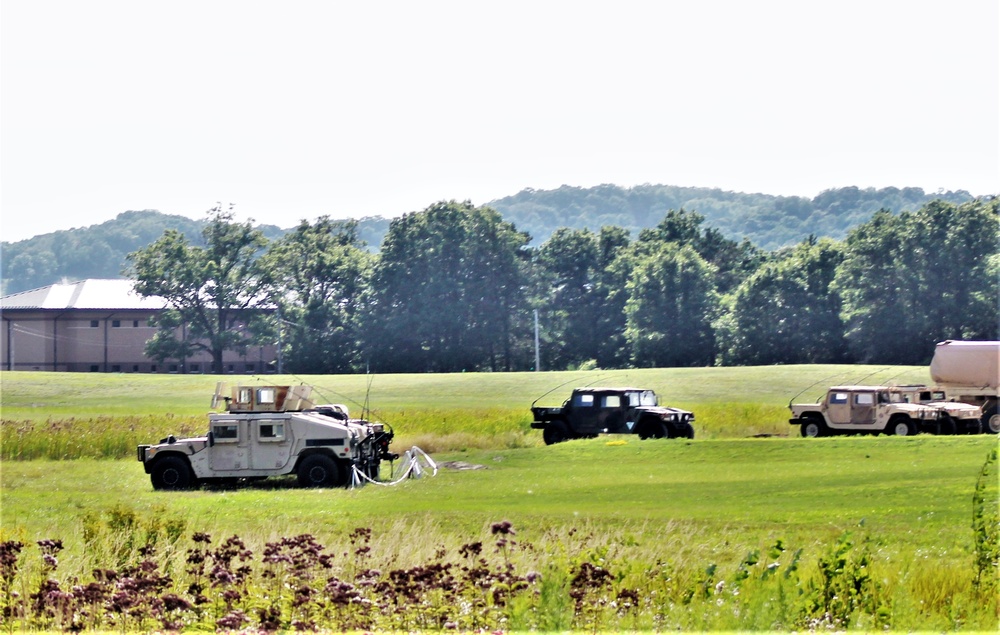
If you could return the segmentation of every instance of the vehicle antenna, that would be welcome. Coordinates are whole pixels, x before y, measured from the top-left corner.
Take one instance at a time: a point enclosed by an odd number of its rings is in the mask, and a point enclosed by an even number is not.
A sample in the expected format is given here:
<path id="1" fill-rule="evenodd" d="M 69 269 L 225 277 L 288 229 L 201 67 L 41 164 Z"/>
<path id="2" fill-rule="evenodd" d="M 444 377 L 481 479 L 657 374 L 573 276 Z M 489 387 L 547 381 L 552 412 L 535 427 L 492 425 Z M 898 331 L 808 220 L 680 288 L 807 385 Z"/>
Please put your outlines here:
<path id="1" fill-rule="evenodd" d="M 370 393 L 371 389 L 374 379 L 374 373 L 369 373 L 368 378 L 365 396 L 364 405 L 362 409 L 362 419 L 367 419 L 370 412 Z"/>
<path id="2" fill-rule="evenodd" d="M 876 370 L 869 374 L 857 380 L 857 383 L 860 384 L 869 378 L 877 374 L 885 371 L 890 370 L 896 367 L 894 364 L 889 366 Z"/>
<path id="3" fill-rule="evenodd" d="M 532 402 L 531 407 L 533 408 L 537 402 L 549 394 L 560 388 L 578 380 L 574 377 L 565 382 L 554 387 L 537 398 Z M 590 382 L 583 385 L 588 387 L 600 380 L 611 375 L 607 374 L 601 375 L 595 378 Z"/>
<path id="4" fill-rule="evenodd" d="M 795 395 L 789 400 L 788 406 L 791 407 L 792 403 L 802 394 L 820 384 L 828 382 L 834 378 L 845 374 L 845 372 L 839 372 L 817 381 L 805 388 Z"/>
<path id="5" fill-rule="evenodd" d="M 377 411 L 369 409 L 368 404 L 368 396 L 366 393 L 365 403 L 361 403 L 350 397 L 327 387 L 321 387 L 312 385 L 313 390 L 329 401 L 334 401 L 326 395 L 332 395 L 342 401 L 348 402 L 362 409 L 362 418 L 366 418 L 365 412 L 378 418 L 379 422 L 389 427 L 392 432 L 393 426 L 383 417 Z M 293 375 L 297 379 L 301 379 Z"/>

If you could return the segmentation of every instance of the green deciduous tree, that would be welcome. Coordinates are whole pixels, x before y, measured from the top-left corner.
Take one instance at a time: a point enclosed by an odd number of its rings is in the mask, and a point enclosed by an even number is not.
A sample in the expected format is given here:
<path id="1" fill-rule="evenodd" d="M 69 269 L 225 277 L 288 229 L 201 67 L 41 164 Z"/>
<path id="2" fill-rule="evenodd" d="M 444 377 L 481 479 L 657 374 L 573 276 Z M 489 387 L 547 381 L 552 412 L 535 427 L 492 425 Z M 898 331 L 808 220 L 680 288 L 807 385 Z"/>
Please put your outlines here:
<path id="1" fill-rule="evenodd" d="M 285 367 L 292 372 L 311 373 L 342 373 L 352 370 L 357 362 L 360 301 L 367 282 L 373 256 L 364 249 L 364 244 L 358 237 L 358 221 L 335 221 L 325 216 L 312 223 L 303 220 L 296 229 L 271 244 L 263 261 L 272 277 L 274 288 L 273 296 L 281 311 L 285 361 Z"/>
<path id="2" fill-rule="evenodd" d="M 127 273 L 136 282 L 135 291 L 144 296 L 160 296 L 171 308 L 158 321 L 159 330 L 147 345 L 147 355 L 161 361 L 168 358 L 184 359 L 194 351 L 206 351 L 212 355 L 213 372 L 222 372 L 223 351 L 242 349 L 252 342 L 251 334 L 263 327 L 258 321 L 260 310 L 272 308 L 268 295 L 270 278 L 258 258 L 267 241 L 261 233 L 253 228 L 251 222 L 235 223 L 232 205 L 226 211 L 219 205 L 208 212 L 208 221 L 202 232 L 203 246 L 192 245 L 182 233 L 170 229 L 149 246 L 129 254 Z"/>
<path id="3" fill-rule="evenodd" d="M 781 363 L 839 363 L 845 361 L 846 347 L 840 315 L 841 302 L 838 295 L 830 288 L 838 265 L 842 260 L 841 244 L 827 240 L 817 241 L 811 238 L 793 249 L 777 256 L 740 284 L 725 301 L 725 310 L 716 324 L 716 334 L 719 350 L 718 361 L 723 365 L 761 365 Z"/>
<path id="4" fill-rule="evenodd" d="M 367 305 L 365 351 L 374 366 L 382 371 L 416 372 L 487 369 L 496 370 L 513 368 L 518 338 L 516 331 L 525 327 L 526 315 L 524 249 L 530 238 L 502 220 L 494 210 L 451 201 L 438 203 L 421 212 L 408 214 L 392 221 L 375 265 Z"/>
<path id="5" fill-rule="evenodd" d="M 714 339 L 711 325 L 717 305 L 717 299 L 713 281 L 714 269 L 691 246 L 665 242 L 660 248 L 638 254 L 627 283 L 628 299 L 625 306 L 626 324 L 625 337 L 629 345 L 633 364 L 640 367 L 710 365 L 714 358 Z"/>
<path id="6" fill-rule="evenodd" d="M 915 212 L 895 216 L 884 210 L 850 232 L 845 245 L 845 259 L 838 270 L 834 286 L 843 299 L 842 316 L 846 325 L 849 346 L 857 361 L 910 364 L 924 364 L 930 359 L 935 342 L 947 339 L 994 339 L 998 334 L 997 278 L 989 273 L 989 261 L 998 251 L 998 200 L 984 199 L 958 205 L 936 200 Z"/>
<path id="7" fill-rule="evenodd" d="M 596 358 L 596 321 L 602 301 L 595 286 L 598 269 L 598 239 L 590 230 L 575 230 L 564 228 L 558 230 L 538 249 L 539 285 L 542 296 L 541 306 L 545 337 L 543 367 L 549 369 L 564 369 L 578 366 L 582 362 Z"/>
<path id="8" fill-rule="evenodd" d="M 739 242 L 725 238 L 721 231 L 713 227 L 703 227 L 705 217 L 696 212 L 688 212 L 683 209 L 677 211 L 671 209 L 655 228 L 640 232 L 638 242 L 652 242 L 671 243 L 691 246 L 703 259 L 715 268 L 715 284 L 719 293 L 726 293 L 735 288 L 765 260 L 764 254 L 747 240 Z"/>

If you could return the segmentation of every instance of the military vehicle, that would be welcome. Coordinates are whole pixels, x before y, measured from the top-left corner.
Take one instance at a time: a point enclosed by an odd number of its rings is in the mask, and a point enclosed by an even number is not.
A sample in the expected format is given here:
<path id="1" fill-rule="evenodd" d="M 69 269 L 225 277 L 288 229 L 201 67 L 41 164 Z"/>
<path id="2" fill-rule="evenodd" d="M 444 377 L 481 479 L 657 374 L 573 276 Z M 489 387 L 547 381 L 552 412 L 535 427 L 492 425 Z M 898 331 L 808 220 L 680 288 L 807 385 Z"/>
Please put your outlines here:
<path id="1" fill-rule="evenodd" d="M 571 439 L 593 437 L 599 434 L 637 434 L 641 439 L 658 438 L 694 438 L 693 422 L 695 418 L 691 412 L 674 408 L 659 406 L 657 397 L 653 390 L 622 387 L 607 387 L 603 388 L 575 388 L 569 399 L 560 407 L 531 407 L 534 420 L 530 427 L 543 430 L 543 440 L 549 445 Z"/>
<path id="2" fill-rule="evenodd" d="M 975 405 L 945 401 L 945 394 L 922 385 L 896 386 L 877 386 L 849 385 L 831 387 L 822 402 L 806 404 L 788 404 L 793 416 L 788 423 L 800 426 L 801 436 L 808 437 L 862 433 L 907 436 L 925 432 L 937 434 L 979 433 L 981 410 Z"/>
<path id="3" fill-rule="evenodd" d="M 1000 399 L 1000 341 L 960 341 L 948 340 L 937 344 L 929 369 L 935 388 L 944 392 L 947 398 L 979 406 L 983 412 L 982 416 L 983 432 L 996 434 L 1000 432 L 1000 409 L 997 404 Z"/>
<path id="4" fill-rule="evenodd" d="M 209 429 L 205 436 L 180 439 L 170 436 L 153 445 L 138 445 L 137 455 L 156 490 L 186 489 L 202 483 L 219 483 L 261 479 L 272 476 L 295 474 L 300 485 L 308 487 L 346 486 L 360 480 L 359 475 L 374 480 L 378 479 L 381 461 L 398 458 L 388 450 L 394 434 L 388 425 L 350 418 L 347 407 L 339 404 L 316 405 L 310 400 L 311 388 L 307 386 L 239 386 L 232 389 L 231 397 L 221 398 L 221 385 L 212 400 L 212 407 L 217 409 L 219 400 L 225 400 L 225 412 L 209 414 Z"/>

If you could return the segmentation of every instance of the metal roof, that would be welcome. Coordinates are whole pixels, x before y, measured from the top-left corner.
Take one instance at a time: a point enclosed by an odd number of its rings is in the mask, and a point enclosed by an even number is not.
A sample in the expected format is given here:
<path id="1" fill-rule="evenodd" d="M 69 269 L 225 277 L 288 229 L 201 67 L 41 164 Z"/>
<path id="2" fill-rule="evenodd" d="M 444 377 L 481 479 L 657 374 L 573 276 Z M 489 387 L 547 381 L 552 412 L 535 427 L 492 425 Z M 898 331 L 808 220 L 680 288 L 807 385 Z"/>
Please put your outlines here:
<path id="1" fill-rule="evenodd" d="M 157 296 L 143 297 L 134 291 L 134 281 L 127 279 L 87 279 L 70 283 L 60 283 L 32 290 L 11 294 L 0 298 L 0 309 L 5 310 L 15 309 L 30 310 L 117 310 L 132 309 L 157 310 L 168 307 L 166 301 Z"/>

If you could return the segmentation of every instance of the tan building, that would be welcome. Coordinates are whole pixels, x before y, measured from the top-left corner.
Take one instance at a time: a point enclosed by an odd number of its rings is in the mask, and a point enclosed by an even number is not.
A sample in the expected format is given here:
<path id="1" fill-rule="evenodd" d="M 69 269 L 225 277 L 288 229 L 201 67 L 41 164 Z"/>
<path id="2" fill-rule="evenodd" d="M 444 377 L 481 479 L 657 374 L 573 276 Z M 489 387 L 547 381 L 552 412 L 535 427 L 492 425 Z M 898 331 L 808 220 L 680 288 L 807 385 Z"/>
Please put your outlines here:
<path id="1" fill-rule="evenodd" d="M 208 353 L 201 353 L 182 360 L 169 360 L 161 364 L 145 356 L 143 352 L 146 341 L 152 337 L 157 329 L 149 325 L 149 319 L 167 307 L 161 298 L 141 296 L 134 292 L 132 280 L 112 279 L 89 279 L 67 284 L 58 284 L 0 297 L 0 315 L 3 329 L 0 335 L 0 368 L 8 370 L 64 371 L 75 372 L 211 373 L 212 359 Z M 244 356 L 234 351 L 226 351 L 223 360 L 225 373 L 262 373 L 275 371 L 277 348 L 274 344 L 249 348 Z"/>

